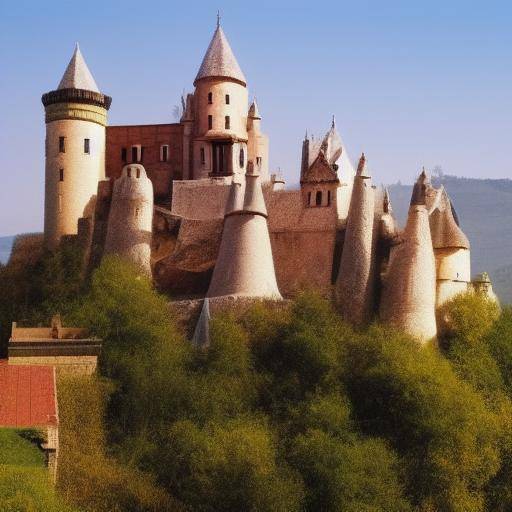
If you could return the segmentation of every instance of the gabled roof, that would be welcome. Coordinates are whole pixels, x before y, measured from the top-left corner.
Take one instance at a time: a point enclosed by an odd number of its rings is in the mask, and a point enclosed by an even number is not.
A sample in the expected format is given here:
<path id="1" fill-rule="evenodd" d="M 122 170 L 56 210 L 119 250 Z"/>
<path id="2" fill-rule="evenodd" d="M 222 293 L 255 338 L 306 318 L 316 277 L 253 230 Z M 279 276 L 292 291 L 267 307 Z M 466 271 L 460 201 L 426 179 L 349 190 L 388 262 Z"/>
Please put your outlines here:
<path id="1" fill-rule="evenodd" d="M 100 92 L 98 87 L 81 53 L 78 43 L 77 43 L 72 57 L 59 84 L 58 89 L 81 89 L 96 92 Z"/>
<path id="2" fill-rule="evenodd" d="M 315 160 L 301 178 L 301 183 L 316 183 L 337 182 L 339 181 L 336 172 L 328 161 L 323 150 L 321 148 Z"/>
<path id="3" fill-rule="evenodd" d="M 220 77 L 233 79 L 246 85 L 246 79 L 239 65 L 228 41 L 219 23 L 201 64 L 200 68 L 194 81 L 194 85 L 201 79 L 212 77 Z"/>
<path id="4" fill-rule="evenodd" d="M 54 368 L 49 366 L 27 366 L 9 365 L 6 360 L 0 360 L 0 427 L 23 428 L 51 425 L 56 425 L 58 421 Z"/>

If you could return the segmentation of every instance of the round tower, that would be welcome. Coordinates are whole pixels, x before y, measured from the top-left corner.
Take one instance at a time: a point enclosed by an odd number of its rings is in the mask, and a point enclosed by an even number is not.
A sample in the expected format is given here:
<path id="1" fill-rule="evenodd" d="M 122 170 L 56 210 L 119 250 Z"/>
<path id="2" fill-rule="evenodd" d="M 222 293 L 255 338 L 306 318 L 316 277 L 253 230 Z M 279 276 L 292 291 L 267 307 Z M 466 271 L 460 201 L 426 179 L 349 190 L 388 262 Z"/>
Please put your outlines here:
<path id="1" fill-rule="evenodd" d="M 153 211 L 153 188 L 151 180 L 147 176 L 144 167 L 139 164 L 129 164 L 124 167 L 121 176 L 114 182 L 105 246 L 104 254 L 116 254 L 132 262 L 142 269 L 146 274 L 151 275 L 151 269 L 150 265 Z"/>
<path id="2" fill-rule="evenodd" d="M 45 208 L 44 227 L 45 243 L 50 250 L 58 245 L 62 236 L 77 234 L 77 226 L 79 218 L 92 216 L 98 183 L 105 175 L 105 145 L 107 113 L 111 103 L 111 98 L 101 93 L 85 62 L 77 44 L 73 55 L 57 89 L 42 95 L 42 102 L 45 108 L 46 135 L 45 148 Z"/>
<path id="3" fill-rule="evenodd" d="M 235 173 L 245 173 L 247 159 L 247 116 L 248 94 L 245 77 L 236 59 L 218 20 L 216 29 L 194 82 L 195 89 L 194 98 L 195 103 L 192 177 L 196 179 L 211 176 L 215 177 L 230 176 Z"/>
<path id="4" fill-rule="evenodd" d="M 261 128 L 261 118 L 256 101 L 255 99 L 251 105 L 248 112 L 247 130 L 248 134 L 248 159 L 256 164 L 260 171 L 262 183 L 270 180 L 269 171 L 269 143 L 268 136 L 262 133 Z"/>

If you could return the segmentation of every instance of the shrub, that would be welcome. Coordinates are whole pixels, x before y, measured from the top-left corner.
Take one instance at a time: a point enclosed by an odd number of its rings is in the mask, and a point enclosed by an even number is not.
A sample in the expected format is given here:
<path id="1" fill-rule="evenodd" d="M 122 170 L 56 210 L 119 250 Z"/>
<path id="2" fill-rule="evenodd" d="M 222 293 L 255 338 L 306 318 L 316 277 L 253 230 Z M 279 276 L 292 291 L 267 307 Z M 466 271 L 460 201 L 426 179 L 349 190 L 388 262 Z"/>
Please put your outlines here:
<path id="1" fill-rule="evenodd" d="M 434 349 L 419 346 L 415 341 L 393 330 L 373 327 L 358 340 L 348 346 L 344 378 L 360 428 L 367 433 L 388 439 L 399 453 L 404 456 L 407 466 L 407 489 L 417 504 L 426 507 L 430 506 L 447 512 L 454 511 L 483 510 L 486 485 L 499 469 L 499 431 L 496 416 L 487 409 L 483 400 L 470 385 L 458 379 L 448 364 Z"/>

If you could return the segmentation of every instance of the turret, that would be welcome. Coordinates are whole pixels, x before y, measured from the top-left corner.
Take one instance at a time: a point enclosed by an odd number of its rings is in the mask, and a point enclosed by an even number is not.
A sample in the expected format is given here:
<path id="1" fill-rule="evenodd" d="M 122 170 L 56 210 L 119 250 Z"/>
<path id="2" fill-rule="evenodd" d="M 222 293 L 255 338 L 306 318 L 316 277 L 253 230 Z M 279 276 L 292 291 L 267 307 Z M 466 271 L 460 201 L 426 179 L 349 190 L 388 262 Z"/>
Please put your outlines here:
<path id="1" fill-rule="evenodd" d="M 116 254 L 138 266 L 145 274 L 151 275 L 150 263 L 153 213 L 153 188 L 151 180 L 147 176 L 144 167 L 139 164 L 129 164 L 124 167 L 121 176 L 114 182 L 105 246 L 105 254 Z"/>
<path id="2" fill-rule="evenodd" d="M 44 226 L 45 242 L 48 248 L 55 248 L 59 243 L 62 236 L 77 234 L 77 225 L 80 218 L 93 216 L 94 203 L 98 182 L 105 177 L 105 127 L 107 123 L 107 112 L 111 103 L 111 98 L 101 93 L 85 62 L 77 44 L 73 55 L 57 89 L 42 95 L 42 102 L 45 108 L 46 135 L 45 150 L 46 157 L 45 168 L 45 213 Z"/>
<path id="3" fill-rule="evenodd" d="M 412 335 L 422 342 L 428 341 L 436 337 L 437 333 L 435 312 L 436 302 L 436 276 L 435 261 L 430 230 L 428 212 L 425 201 L 427 178 L 426 174 L 423 170 L 414 187 L 406 226 L 403 236 L 403 241 L 393 249 L 390 257 L 389 268 L 383 288 L 380 311 L 381 320 L 386 322 Z"/>
<path id="4" fill-rule="evenodd" d="M 430 225 L 432 240 L 436 262 L 437 285 L 436 296 L 437 308 L 456 295 L 467 291 L 471 276 L 470 265 L 470 243 L 458 224 L 456 213 L 444 187 L 441 187 L 437 192 L 434 202 L 430 209 Z"/>
<path id="5" fill-rule="evenodd" d="M 282 299 L 277 284 L 267 222 L 267 212 L 262 191 L 259 173 L 255 171 L 251 161 L 249 162 L 244 193 L 241 202 L 242 185 L 234 179 L 231 185 L 230 197 L 227 205 L 221 242 L 217 259 L 211 282 L 207 294 L 209 298 L 225 296 L 276 299 Z"/>
<path id="6" fill-rule="evenodd" d="M 336 284 L 336 297 L 337 305 L 344 319 L 353 324 L 360 325 L 369 322 L 373 313 L 375 281 L 375 261 L 376 233 L 374 227 L 375 194 L 367 167 L 364 153 L 360 159 L 354 183 L 339 271 Z"/>
<path id="7" fill-rule="evenodd" d="M 248 95 L 245 77 L 240 67 L 218 20 L 217 26 L 194 82 L 195 89 L 194 96 L 195 109 L 194 116 L 194 137 L 192 147 L 193 157 L 191 177 L 195 179 L 211 176 L 215 177 L 230 176 L 235 173 L 245 173 L 247 158 L 247 117 Z"/>
<path id="8" fill-rule="evenodd" d="M 260 178 L 262 182 L 266 182 L 270 180 L 269 173 L 269 156 L 268 137 L 261 132 L 261 118 L 256 100 L 255 98 L 249 109 L 248 114 L 247 128 L 248 136 L 248 159 L 254 162 L 260 171 Z"/>

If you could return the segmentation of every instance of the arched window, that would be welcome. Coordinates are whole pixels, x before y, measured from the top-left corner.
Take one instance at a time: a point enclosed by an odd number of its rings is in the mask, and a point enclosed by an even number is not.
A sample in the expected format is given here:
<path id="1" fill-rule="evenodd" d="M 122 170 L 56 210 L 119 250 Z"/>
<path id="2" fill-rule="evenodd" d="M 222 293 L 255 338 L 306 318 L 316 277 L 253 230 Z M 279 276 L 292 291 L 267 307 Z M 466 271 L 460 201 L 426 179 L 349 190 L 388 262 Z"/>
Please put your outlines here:
<path id="1" fill-rule="evenodd" d="M 241 147 L 239 154 L 239 164 L 242 169 L 244 167 L 245 159 L 244 149 L 242 148 Z"/>
<path id="2" fill-rule="evenodd" d="M 225 129 L 230 129 L 230 116 L 225 116 Z"/>
<path id="3" fill-rule="evenodd" d="M 208 95 L 208 104 L 212 104 L 213 102 L 212 92 L 209 92 Z"/>
<path id="4" fill-rule="evenodd" d="M 321 206 L 322 204 L 322 193 L 321 191 L 317 191 L 316 194 L 315 202 L 316 206 Z"/>

